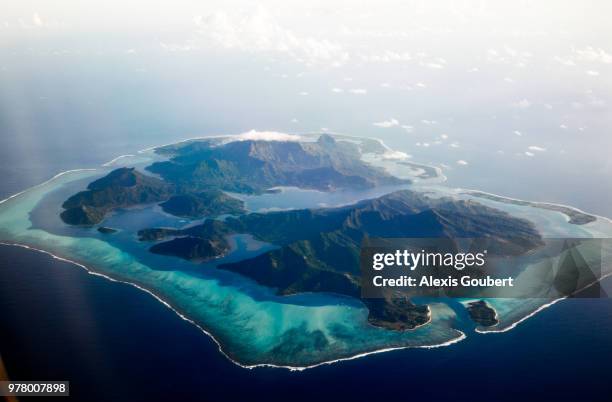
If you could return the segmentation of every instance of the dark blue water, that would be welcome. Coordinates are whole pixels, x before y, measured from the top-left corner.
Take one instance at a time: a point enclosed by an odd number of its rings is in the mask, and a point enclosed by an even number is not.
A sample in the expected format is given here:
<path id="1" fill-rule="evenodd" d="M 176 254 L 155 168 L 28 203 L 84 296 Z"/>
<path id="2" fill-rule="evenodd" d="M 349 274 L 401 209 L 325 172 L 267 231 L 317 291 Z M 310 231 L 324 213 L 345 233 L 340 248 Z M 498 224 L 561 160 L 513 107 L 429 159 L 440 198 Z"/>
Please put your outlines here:
<path id="1" fill-rule="evenodd" d="M 245 370 L 234 365 L 221 355 L 213 341 L 150 296 L 128 285 L 115 283 L 93 276 L 74 266 L 35 252 L 13 247 L 0 246 L 0 354 L 11 378 L 18 380 L 71 380 L 72 400 L 86 401 L 239 400 L 252 399 L 293 401 L 306 400 L 439 400 L 470 401 L 565 400 L 594 401 L 609 400 L 612 390 L 608 377 L 608 362 L 612 360 L 612 301 L 579 299 L 560 303 L 504 334 L 481 335 L 469 334 L 468 339 L 453 346 L 431 350 L 408 350 L 386 353 L 300 372 L 272 369 Z M 3 159 L 3 169 L 0 198 L 42 181 L 65 169 L 95 165 L 122 153 L 113 149 L 97 149 L 82 160 L 76 150 L 43 161 L 35 158 Z M 0 150 L 1 155 L 16 153 L 8 146 Z"/>
<path id="2" fill-rule="evenodd" d="M 383 398 L 398 400 L 467 400 L 471 401 L 530 400 L 606 400 L 612 390 L 608 381 L 607 367 L 612 355 L 612 301 L 603 299 L 597 300 L 580 299 L 560 303 L 504 334 L 469 336 L 467 340 L 449 347 L 430 350 L 403 350 L 298 372 L 275 369 L 245 370 L 234 365 L 221 355 L 212 341 L 150 296 L 128 285 L 115 283 L 88 274 L 79 268 L 32 251 L 1 245 L 0 250 L 0 351 L 10 377 L 14 379 L 71 380 L 72 400 L 94 401 L 181 400 L 243 400 L 247 399 L 280 400 L 379 400 Z"/>

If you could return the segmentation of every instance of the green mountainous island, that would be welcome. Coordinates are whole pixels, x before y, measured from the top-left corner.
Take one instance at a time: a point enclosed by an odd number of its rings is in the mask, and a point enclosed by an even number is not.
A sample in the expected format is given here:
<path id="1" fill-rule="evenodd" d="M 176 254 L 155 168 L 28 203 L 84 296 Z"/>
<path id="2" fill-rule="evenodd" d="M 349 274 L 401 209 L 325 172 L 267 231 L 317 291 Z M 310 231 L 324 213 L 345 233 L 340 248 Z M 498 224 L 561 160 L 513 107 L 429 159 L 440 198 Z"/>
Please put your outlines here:
<path id="1" fill-rule="evenodd" d="M 222 143 L 204 140 L 187 142 L 159 148 L 155 151 L 168 159 L 148 165 L 145 173 L 132 168 L 120 168 L 89 184 L 86 190 L 69 197 L 63 204 L 62 220 L 69 225 L 97 225 L 115 210 L 141 205 L 156 203 L 168 214 L 191 219 L 206 218 L 203 222 L 180 229 L 145 227 L 137 233 L 141 241 L 156 242 L 149 248 L 152 253 L 173 256 L 196 262 L 218 258 L 232 252 L 228 236 L 235 234 L 248 234 L 261 241 L 275 245 L 275 249 L 245 260 L 218 265 L 218 268 L 241 274 L 284 295 L 308 292 L 329 292 L 360 298 L 360 247 L 365 238 L 448 237 L 488 237 L 494 247 L 497 242 L 516 256 L 526 253 L 542 245 L 541 236 L 531 222 L 473 200 L 460 200 L 449 197 L 433 198 L 425 193 L 404 189 L 342 207 L 291 210 L 262 213 L 247 213 L 243 202 L 227 193 L 262 194 L 282 186 L 325 191 L 365 189 L 383 186 L 407 185 L 411 181 L 393 176 L 383 169 L 364 162 L 361 158 L 364 148 L 376 149 L 378 142 L 355 144 L 348 141 L 339 141 L 324 133 L 315 141 L 279 141 L 245 140 Z M 429 321 L 430 313 L 428 306 L 415 304 L 406 298 L 364 299 L 369 312 L 368 321 L 374 325 L 396 330 L 412 329 Z M 467 310 L 475 321 L 484 326 L 496 325 L 493 311 L 483 303 L 475 303 Z"/>

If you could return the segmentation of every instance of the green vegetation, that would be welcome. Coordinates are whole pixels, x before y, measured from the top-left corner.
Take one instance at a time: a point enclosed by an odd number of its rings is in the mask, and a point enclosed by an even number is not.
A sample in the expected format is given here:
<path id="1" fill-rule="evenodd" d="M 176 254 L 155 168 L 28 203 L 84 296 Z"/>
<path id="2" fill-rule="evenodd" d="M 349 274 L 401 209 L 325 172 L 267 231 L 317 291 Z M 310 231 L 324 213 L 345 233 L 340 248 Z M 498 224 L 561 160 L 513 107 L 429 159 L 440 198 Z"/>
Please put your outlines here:
<path id="1" fill-rule="evenodd" d="M 173 187 L 161 180 L 144 175 L 133 168 L 121 168 L 115 170 L 104 177 L 89 184 L 88 189 L 72 196 L 61 205 L 66 210 L 61 213 L 61 217 L 66 223 L 74 225 L 91 225 L 101 222 L 107 213 L 117 208 L 122 208 L 160 201 L 168 198 L 173 191 Z"/>
<path id="2" fill-rule="evenodd" d="M 212 217 L 225 214 L 231 214 L 236 215 L 244 213 L 244 204 L 241 200 L 231 197 L 219 190 L 210 190 L 192 194 L 182 194 L 173 196 L 168 200 L 160 204 L 164 211 L 173 215 L 181 217 L 195 218 L 206 217 Z"/>
<path id="3" fill-rule="evenodd" d="M 496 311 L 492 308 L 483 300 L 479 300 L 468 303 L 467 310 L 472 320 L 481 326 L 486 327 L 494 326 L 499 322 L 497 318 Z"/>
<path id="4" fill-rule="evenodd" d="M 276 288 L 279 294 L 285 295 L 303 292 L 333 292 L 359 298 L 361 275 L 359 261 L 361 242 L 368 237 L 450 237 L 488 237 L 491 253 L 522 254 L 541 245 L 542 241 L 535 227 L 528 221 L 512 217 L 506 213 L 475 202 L 447 198 L 433 199 L 420 193 L 404 190 L 345 207 L 326 209 L 311 209 L 249 214 L 223 221 L 209 221 L 180 232 L 163 229 L 152 229 L 140 232 L 148 237 L 158 239 L 178 234 L 194 236 L 213 241 L 229 233 L 248 233 L 259 239 L 281 247 L 249 259 L 219 266 L 219 268 L 229 270 L 251 278 L 263 285 Z M 364 300 L 370 311 L 369 322 L 394 329 L 414 328 L 428 320 L 428 308 L 392 298 L 388 300 Z M 195 240 L 173 241 L 159 243 L 166 254 L 188 258 L 183 241 L 193 246 Z"/>
<path id="5" fill-rule="evenodd" d="M 179 147 L 175 145 L 159 149 L 160 153 L 170 156 L 170 160 L 155 163 L 147 168 L 151 172 L 158 174 L 167 181 L 174 184 L 184 193 L 193 193 L 213 188 L 228 191 L 244 193 L 261 193 L 272 187 L 281 186 L 295 186 L 301 188 L 326 191 L 343 188 L 358 189 L 387 184 L 398 184 L 408 182 L 391 176 L 383 170 L 375 168 L 360 160 L 360 153 L 356 145 L 346 142 L 338 142 L 330 135 L 321 135 L 317 142 L 237 141 L 213 147 L 209 142 L 188 142 Z"/>
<path id="6" fill-rule="evenodd" d="M 331 292 L 356 297 L 360 297 L 360 246 L 365 239 L 378 237 L 389 238 L 469 238 L 486 237 L 489 241 L 489 252 L 521 255 L 541 245 L 542 241 L 533 224 L 477 202 L 448 198 L 431 198 L 423 193 L 404 190 L 343 207 L 245 214 L 243 202 L 224 193 L 228 191 L 247 193 L 264 193 L 277 186 L 290 186 L 327 191 L 339 189 L 364 189 L 376 186 L 408 183 L 362 161 L 359 146 L 352 142 L 338 141 L 328 135 L 321 135 L 316 142 L 238 141 L 224 143 L 217 140 L 193 141 L 161 148 L 157 152 L 168 157 L 167 161 L 154 163 L 146 169 L 162 178 L 150 177 L 131 168 L 120 168 L 91 183 L 86 191 L 79 192 L 64 202 L 61 217 L 67 224 L 90 225 L 101 222 L 114 209 L 158 202 L 165 212 L 181 217 L 196 218 L 232 215 L 224 220 L 206 219 L 204 223 L 183 229 L 149 228 L 138 232 L 140 241 L 154 241 L 150 252 L 196 261 L 205 261 L 226 255 L 231 248 L 226 236 L 239 233 L 248 234 L 279 247 L 250 259 L 218 266 L 248 277 L 285 295 L 303 292 Z M 369 319 L 372 324 L 398 330 L 413 328 L 429 321 L 428 306 L 419 306 L 404 298 L 363 300 L 369 309 Z M 470 314 L 484 326 L 492 323 L 488 306 L 472 305 Z M 360 145 L 371 152 L 385 152 L 380 142 L 372 141 Z M 100 227 L 102 233 L 111 233 L 111 229 Z"/>

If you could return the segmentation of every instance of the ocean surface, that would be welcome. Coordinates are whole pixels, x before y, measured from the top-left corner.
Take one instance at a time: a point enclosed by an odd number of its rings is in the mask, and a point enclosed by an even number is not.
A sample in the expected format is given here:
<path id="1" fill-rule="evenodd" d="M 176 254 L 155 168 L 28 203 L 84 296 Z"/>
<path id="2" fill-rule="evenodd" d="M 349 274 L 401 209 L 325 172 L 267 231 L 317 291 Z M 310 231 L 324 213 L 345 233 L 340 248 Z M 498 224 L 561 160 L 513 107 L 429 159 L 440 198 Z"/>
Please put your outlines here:
<path id="1" fill-rule="evenodd" d="M 310 400 L 323 397 L 333 399 L 411 398 L 489 400 L 543 399 L 570 400 L 597 400 L 609 390 L 606 380 L 606 364 L 612 356 L 612 302 L 608 299 L 593 300 L 581 299 L 560 302 L 506 333 L 482 335 L 470 333 L 467 339 L 457 344 L 442 348 L 393 351 L 298 372 L 267 368 L 249 370 L 238 367 L 220 353 L 216 344 L 199 330 L 149 295 L 133 287 L 90 275 L 80 268 L 33 251 L 1 245 L 0 250 L 0 353 L 11 379 L 70 380 L 74 400 L 233 400 L 256 397 L 271 400 Z"/>
<path id="2" fill-rule="evenodd" d="M 380 137 L 391 146 L 412 155 L 415 162 L 443 164 L 451 186 L 467 187 L 524 199 L 563 203 L 612 218 L 609 152 L 609 119 L 606 108 L 593 111 L 573 107 L 572 100 L 586 101 L 592 88 L 606 101 L 610 95 L 584 79 L 546 81 L 554 91 L 532 85 L 543 77 L 537 75 L 510 89 L 501 89 L 503 76 L 453 79 L 435 86 L 435 78 L 411 76 L 408 71 L 386 78 L 397 88 L 410 76 L 429 84 L 427 91 L 407 93 L 382 87 L 381 77 L 353 71 L 317 73 L 281 63 L 268 70 L 265 61 L 226 56 L 220 64 L 209 63 L 210 58 L 179 53 L 162 58 L 154 51 L 127 60 L 123 51 L 84 57 L 75 52 L 52 56 L 45 49 L 65 46 L 65 39 L 58 38 L 56 43 L 30 43 L 3 48 L 0 101 L 0 200 L 70 169 L 96 167 L 121 154 L 198 135 L 238 133 L 253 129 L 292 132 L 313 131 L 324 128 L 349 134 Z M 222 355 L 211 339 L 146 293 L 131 286 L 96 277 L 75 266 L 29 250 L 0 245 L 0 354 L 12 380 L 71 380 L 72 400 L 92 401 L 227 400 L 422 400 L 514 401 L 519 400 L 605 400 L 611 391 L 607 363 L 612 360 L 612 301 L 608 299 L 579 299 L 560 302 L 503 334 L 471 335 L 463 341 L 445 348 L 392 351 L 299 372 L 271 368 L 241 369 Z M 366 97 L 346 94 L 333 98 L 330 87 L 368 88 Z M 415 127 L 412 133 L 397 127 L 382 129 L 372 124 L 392 118 Z M 510 94 L 501 103 L 477 97 L 482 86 L 490 93 Z M 509 104 L 525 98 L 539 105 L 519 112 Z M 534 158 L 524 156 L 524 151 L 533 145 L 548 149 Z M 552 103 L 554 112 L 544 111 L 544 103 Z M 437 145 L 443 133 L 450 138 Z M 74 47 L 87 45 L 74 39 Z M 283 74 L 299 78 L 285 81 Z M 307 88 L 309 96 L 297 95 Z"/>
<path id="3" fill-rule="evenodd" d="M 556 400 L 600 400 L 609 393 L 608 363 L 612 357 L 612 303 L 606 299 L 578 299 L 559 303 L 504 334 L 473 335 L 453 346 L 427 350 L 418 349 L 389 352 L 298 372 L 271 368 L 242 369 L 223 357 L 211 339 L 147 294 L 128 285 L 115 283 L 87 274 L 84 270 L 36 252 L 7 246 L 0 246 L 0 312 L 0 351 L 11 378 L 22 380 L 71 380 L 72 400 L 94 401 L 183 400 L 379 400 L 383 398 L 402 400 L 465 400 L 477 401 Z"/>

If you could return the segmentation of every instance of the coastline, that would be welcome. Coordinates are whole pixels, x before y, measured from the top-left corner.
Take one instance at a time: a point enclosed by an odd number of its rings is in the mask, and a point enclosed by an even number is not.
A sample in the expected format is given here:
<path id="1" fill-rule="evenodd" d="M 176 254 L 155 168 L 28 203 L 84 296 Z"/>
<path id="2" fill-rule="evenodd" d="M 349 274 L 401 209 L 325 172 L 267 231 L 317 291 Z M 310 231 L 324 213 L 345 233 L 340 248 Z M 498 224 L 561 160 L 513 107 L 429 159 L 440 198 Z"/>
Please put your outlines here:
<path id="1" fill-rule="evenodd" d="M 116 279 L 110 276 L 100 273 L 84 264 L 54 254 L 46 250 L 19 243 L 12 243 L 0 241 L 2 245 L 19 247 L 46 254 L 55 259 L 73 264 L 85 270 L 90 274 L 102 277 L 111 281 L 128 284 L 149 294 L 175 313 L 184 320 L 193 324 L 216 343 L 220 352 L 229 360 L 240 367 L 250 369 L 261 367 L 283 368 L 292 371 L 300 371 L 347 360 L 352 360 L 374 354 L 403 349 L 416 348 L 428 349 L 449 346 L 466 338 L 466 334 L 460 330 L 454 329 L 459 333 L 457 337 L 438 344 L 391 347 L 378 349 L 366 352 L 362 352 L 351 356 L 325 361 L 311 365 L 303 366 L 279 365 L 268 363 L 245 365 L 234 359 L 224 352 L 222 344 L 205 328 L 185 315 L 178 309 L 149 289 L 132 282 Z M 506 332 L 514 328 L 522 322 L 534 316 L 538 313 L 564 299 L 563 297 L 544 304 L 525 316 L 503 328 L 489 330 L 475 328 L 476 333 L 499 333 Z M 60 172 L 48 180 L 12 195 L 0 201 L 0 205 L 31 190 L 49 183 L 57 178 L 69 173 L 83 171 L 95 171 L 99 169 L 93 168 L 87 169 L 76 169 Z M 104 167 L 122 158 L 135 155 L 122 155 L 102 165 Z M 553 205 L 558 205 L 584 213 L 587 213 L 571 206 L 549 203 Z M 165 146 L 165 145 L 147 148 L 137 153 L 141 153 Z M 524 201 L 494 194 L 486 193 L 511 200 Z M 589 214 L 601 219 L 612 222 L 609 218 Z M 174 144 L 191 140 L 195 140 L 199 138 L 192 138 L 171 144 Z M 581 289 L 581 291 L 598 282 L 596 281 Z M 477 190 L 456 189 L 460 190 L 486 192 Z M 215 138 L 213 137 L 198 137 L 202 138 Z"/>
<path id="2" fill-rule="evenodd" d="M 458 337 L 449 340 L 438 344 L 413 346 L 392 347 L 373 350 L 373 351 L 358 353 L 354 355 L 320 362 L 312 365 L 302 366 L 277 365 L 270 363 L 265 363 L 249 365 L 243 364 L 229 356 L 223 349 L 222 345 L 211 333 L 196 322 L 185 315 L 181 311 L 174 307 L 168 302 L 150 290 L 132 282 L 116 279 L 110 276 L 96 271 L 81 263 L 54 254 L 46 250 L 19 243 L 11 243 L 0 240 L 0 245 L 18 247 L 47 255 L 54 259 L 74 265 L 84 270 L 89 274 L 103 278 L 112 282 L 121 283 L 134 287 L 150 295 L 181 318 L 193 325 L 201 331 L 207 336 L 212 339 L 217 346 L 220 353 L 230 361 L 241 368 L 252 369 L 263 367 L 278 368 L 287 369 L 291 371 L 301 371 L 322 366 L 344 361 L 353 360 L 370 355 L 397 350 L 408 349 L 430 349 L 449 346 L 459 342 L 467 338 L 466 334 L 460 330 L 454 329 L 459 333 Z"/>

